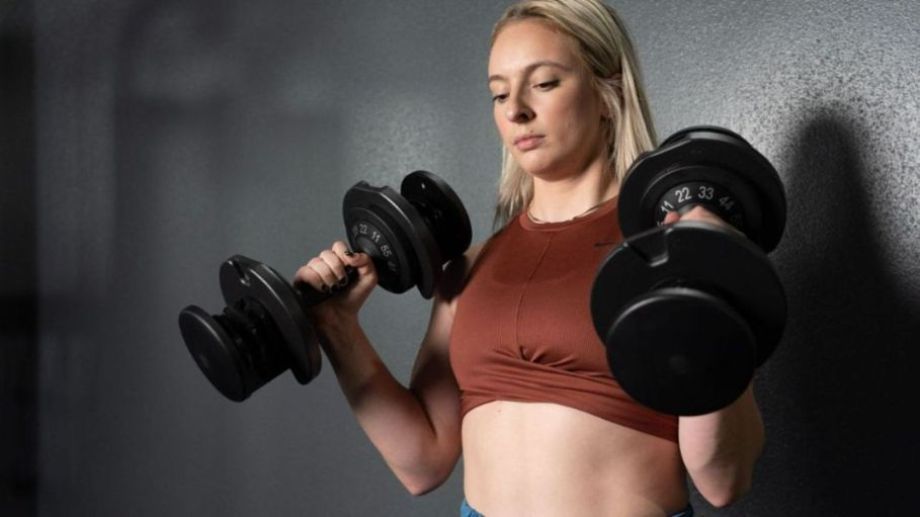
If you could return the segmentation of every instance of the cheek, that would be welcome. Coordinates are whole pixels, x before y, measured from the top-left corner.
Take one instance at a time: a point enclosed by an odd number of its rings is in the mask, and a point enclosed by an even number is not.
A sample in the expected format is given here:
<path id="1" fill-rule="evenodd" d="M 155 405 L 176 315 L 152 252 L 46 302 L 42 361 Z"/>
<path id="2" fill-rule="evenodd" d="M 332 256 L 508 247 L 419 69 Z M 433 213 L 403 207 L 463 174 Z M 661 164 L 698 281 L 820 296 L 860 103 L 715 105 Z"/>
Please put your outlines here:
<path id="1" fill-rule="evenodd" d="M 573 103 L 568 111 L 568 122 L 573 133 L 578 133 L 582 140 L 594 137 L 598 132 L 600 127 L 601 117 L 600 107 L 589 98 L 581 97 L 578 101 Z"/>
<path id="2" fill-rule="evenodd" d="M 506 117 L 504 117 L 501 111 L 500 112 L 501 108 L 496 105 L 493 109 L 493 120 L 496 128 L 502 141 L 505 142 L 507 141 L 507 137 L 508 125 Z"/>
<path id="3" fill-rule="evenodd" d="M 589 138 L 593 133 L 599 119 L 600 115 L 596 110 L 592 109 L 589 103 L 581 102 L 573 99 L 573 102 L 563 104 L 553 111 L 553 119 L 559 127 L 563 129 L 561 136 L 564 140 L 575 142 L 583 142 L 585 138 Z"/>

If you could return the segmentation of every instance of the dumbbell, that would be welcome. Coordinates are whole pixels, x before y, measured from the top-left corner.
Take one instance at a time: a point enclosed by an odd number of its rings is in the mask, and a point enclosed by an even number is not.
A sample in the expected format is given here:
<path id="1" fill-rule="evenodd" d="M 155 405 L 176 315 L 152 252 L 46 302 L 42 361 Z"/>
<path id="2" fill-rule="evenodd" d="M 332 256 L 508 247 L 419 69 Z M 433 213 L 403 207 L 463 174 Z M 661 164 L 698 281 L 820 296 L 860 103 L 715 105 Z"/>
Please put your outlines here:
<path id="1" fill-rule="evenodd" d="M 656 411 L 679 415 L 700 415 L 725 407 L 741 395 L 758 367 L 773 353 L 783 333 L 787 308 L 783 285 L 766 255 L 776 247 L 783 233 L 786 214 L 785 191 L 776 171 L 767 159 L 736 133 L 720 127 L 696 126 L 674 133 L 655 150 L 641 155 L 633 164 L 621 188 L 618 215 L 625 241 L 608 255 L 598 269 L 591 293 L 591 312 L 596 332 L 604 344 L 611 373 L 632 398 Z M 732 225 L 729 229 L 699 221 L 682 221 L 662 226 L 669 210 L 683 214 L 700 204 Z"/>
<path id="2" fill-rule="evenodd" d="M 189 351 L 201 370 L 216 389 L 230 400 L 243 401 L 263 385 L 290 368 L 300 384 L 307 384 L 320 373 L 321 356 L 317 334 L 306 313 L 307 308 L 335 295 L 336 289 L 329 293 L 320 292 L 303 283 L 291 285 L 277 271 L 262 263 L 237 254 L 223 262 L 219 270 L 219 282 L 226 306 L 221 314 L 213 315 L 193 304 L 179 313 L 180 332 Z M 348 190 L 343 201 L 343 213 L 350 249 L 369 254 L 375 264 L 380 287 L 394 293 L 402 293 L 416 285 L 423 298 L 431 298 L 445 263 L 461 255 L 471 244 L 471 226 L 467 212 L 459 198 L 446 182 L 428 171 L 414 171 L 402 180 L 399 193 L 388 187 L 373 187 L 362 180 Z M 350 282 L 356 278 L 357 272 L 347 267 Z"/>

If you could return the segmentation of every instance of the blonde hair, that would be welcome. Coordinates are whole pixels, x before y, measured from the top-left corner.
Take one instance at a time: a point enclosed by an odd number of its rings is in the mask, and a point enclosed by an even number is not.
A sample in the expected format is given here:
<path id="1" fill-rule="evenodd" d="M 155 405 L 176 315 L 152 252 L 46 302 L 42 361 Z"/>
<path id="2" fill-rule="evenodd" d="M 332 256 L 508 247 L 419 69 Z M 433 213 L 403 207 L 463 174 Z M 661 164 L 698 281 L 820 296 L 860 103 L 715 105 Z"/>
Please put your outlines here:
<path id="1" fill-rule="evenodd" d="M 609 115 L 603 120 L 608 156 L 606 171 L 617 182 L 621 184 L 630 166 L 640 153 L 653 149 L 656 139 L 634 49 L 624 25 L 614 10 L 599 0 L 523 0 L 510 6 L 496 23 L 492 33 L 492 45 L 502 29 L 510 22 L 531 19 L 543 20 L 578 43 L 579 57 L 591 73 L 594 85 Z M 516 162 L 507 147 L 503 145 L 501 175 L 493 228 L 501 228 L 528 205 L 533 195 L 533 180 Z"/>

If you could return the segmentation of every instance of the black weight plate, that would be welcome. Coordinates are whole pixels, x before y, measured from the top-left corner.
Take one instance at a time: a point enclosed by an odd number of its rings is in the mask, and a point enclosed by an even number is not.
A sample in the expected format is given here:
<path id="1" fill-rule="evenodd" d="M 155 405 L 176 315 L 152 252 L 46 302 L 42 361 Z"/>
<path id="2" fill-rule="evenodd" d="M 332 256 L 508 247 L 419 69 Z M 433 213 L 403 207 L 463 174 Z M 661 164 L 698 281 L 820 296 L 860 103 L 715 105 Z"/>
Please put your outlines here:
<path id="1" fill-rule="evenodd" d="M 428 298 L 432 296 L 442 260 L 436 241 L 419 213 L 407 200 L 388 187 L 371 187 L 365 182 L 359 182 L 348 191 L 343 202 L 343 213 L 350 243 L 353 248 L 360 249 L 357 242 L 352 237 L 352 228 L 366 218 L 368 213 L 376 214 L 379 221 L 385 222 L 395 242 L 389 243 L 395 253 L 411 258 L 411 278 L 424 298 Z M 382 276 L 380 286 L 393 292 L 404 292 L 406 285 L 390 286 L 384 285 Z"/>
<path id="2" fill-rule="evenodd" d="M 756 359 L 754 338 L 742 317 L 722 300 L 698 290 L 687 288 L 663 288 L 650 292 L 632 301 L 611 326 L 605 339 L 608 361 L 614 376 L 627 393 L 642 404 L 661 412 L 680 415 L 696 415 L 708 413 L 724 407 L 738 398 L 752 378 Z"/>
<path id="3" fill-rule="evenodd" d="M 249 391 L 244 387 L 248 384 L 244 378 L 242 360 L 233 339 L 215 319 L 200 307 L 188 306 L 180 312 L 179 319 L 180 332 L 189 351 L 201 370 L 214 387 L 228 399 L 239 402 L 245 399 Z"/>
<path id="4" fill-rule="evenodd" d="M 763 222 L 757 193 L 751 188 L 750 184 L 739 175 L 725 173 L 725 169 L 706 166 L 689 166 L 677 165 L 665 173 L 655 175 L 650 181 L 642 198 L 640 214 L 654 214 L 655 223 L 648 228 L 662 224 L 669 210 L 677 209 L 680 214 L 694 205 L 701 204 L 748 235 L 756 237 Z"/>
<path id="5" fill-rule="evenodd" d="M 750 145 L 747 141 L 737 133 L 726 128 L 718 126 L 706 125 L 698 125 L 684 128 L 671 135 L 659 145 L 659 148 L 664 147 L 686 137 L 691 134 L 695 133 L 702 136 L 705 133 L 716 133 L 716 135 L 710 135 L 710 137 L 714 136 L 718 137 L 720 136 L 735 140 L 744 145 Z"/>
<path id="6" fill-rule="evenodd" d="M 348 228 L 348 237 L 350 248 L 368 254 L 374 262 L 378 276 L 378 283 L 383 289 L 395 293 L 402 293 L 414 286 L 418 275 L 417 257 L 409 238 L 401 227 L 386 210 L 381 208 L 374 200 L 363 206 L 352 206 L 348 209 L 345 221 Z M 355 198 L 364 193 L 354 193 L 348 202 L 354 203 Z"/>
<path id="7" fill-rule="evenodd" d="M 430 222 L 430 229 L 438 244 L 442 259 L 447 261 L 461 256 L 471 244 L 472 232 L 469 216 L 462 202 L 453 189 L 441 178 L 427 171 L 415 171 L 404 178 L 401 185 L 400 192 L 419 212 L 425 220 Z"/>
<path id="8" fill-rule="evenodd" d="M 625 236 L 629 236 L 654 227 L 658 221 L 658 200 L 668 189 L 696 179 L 691 170 L 706 170 L 706 180 L 734 192 L 738 200 L 744 207 L 745 233 L 766 252 L 774 250 L 784 232 L 786 213 L 785 193 L 778 175 L 768 160 L 742 138 L 729 130 L 711 126 L 702 126 L 683 130 L 670 137 L 655 151 L 643 153 L 631 166 L 621 189 L 619 209 L 620 223 Z"/>
<path id="9" fill-rule="evenodd" d="M 703 222 L 685 221 L 641 233 L 627 240 L 608 255 L 599 267 L 591 292 L 591 312 L 597 334 L 603 340 L 615 320 L 630 302 L 644 295 L 651 289 L 669 287 L 690 287 L 705 291 L 722 299 L 743 317 L 750 327 L 757 343 L 757 365 L 761 364 L 772 352 L 781 337 L 786 322 L 786 300 L 782 285 L 771 263 L 757 246 L 733 230 L 722 229 Z"/>
<path id="10" fill-rule="evenodd" d="M 762 224 L 761 202 L 744 174 L 733 174 L 725 176 L 726 169 L 709 166 L 697 166 L 691 161 L 691 165 L 682 164 L 676 167 L 668 175 L 659 175 L 655 186 L 649 192 L 649 197 L 656 198 L 683 183 L 702 180 L 721 192 L 719 196 L 728 195 L 730 203 L 739 205 L 741 209 L 733 207 L 725 208 L 716 199 L 706 203 L 697 192 L 690 192 L 694 202 L 706 204 L 712 211 L 742 230 L 746 226 L 759 231 Z M 714 140 L 756 153 L 758 152 L 740 135 L 724 127 L 705 125 L 683 128 L 667 138 L 659 147 L 659 150 L 686 139 L 695 140 Z M 655 210 L 654 199 L 646 199 L 642 210 Z M 666 215 L 659 210 L 657 222 L 661 223 Z"/>
<path id="11" fill-rule="evenodd" d="M 286 348 L 290 355 L 290 367 L 300 384 L 307 384 L 319 374 L 321 367 L 321 358 L 318 339 L 292 286 L 279 274 L 269 266 L 240 255 L 235 255 L 221 265 L 219 275 L 220 284 L 223 296 L 228 306 L 233 306 L 246 297 L 256 300 L 267 312 L 269 317 L 282 337 Z"/>

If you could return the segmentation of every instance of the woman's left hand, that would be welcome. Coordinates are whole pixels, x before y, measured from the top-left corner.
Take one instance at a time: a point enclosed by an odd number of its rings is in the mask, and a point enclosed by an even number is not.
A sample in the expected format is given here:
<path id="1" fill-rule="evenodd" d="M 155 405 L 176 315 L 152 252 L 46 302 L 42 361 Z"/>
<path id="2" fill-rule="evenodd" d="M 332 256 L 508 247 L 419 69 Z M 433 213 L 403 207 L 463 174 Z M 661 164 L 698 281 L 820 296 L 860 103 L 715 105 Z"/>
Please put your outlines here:
<path id="1" fill-rule="evenodd" d="M 662 224 L 670 224 L 679 221 L 703 221 L 726 229 L 737 230 L 716 214 L 701 205 L 697 205 L 687 212 L 680 214 L 675 211 L 668 212 Z"/>

